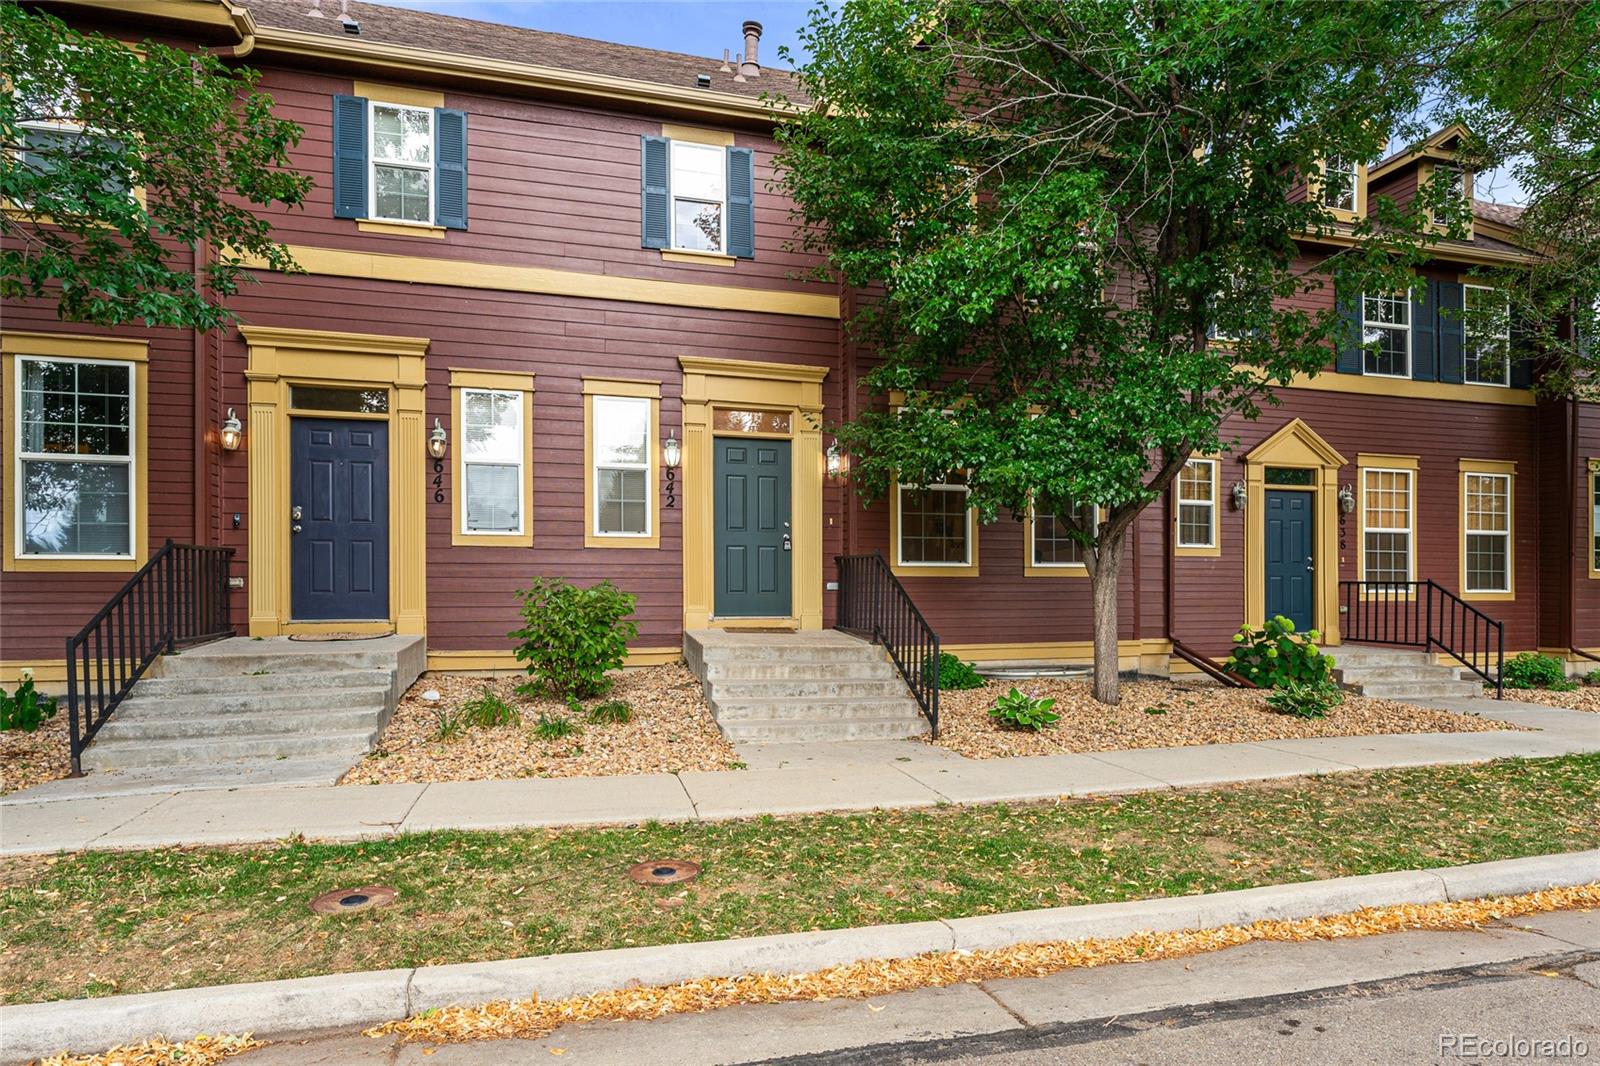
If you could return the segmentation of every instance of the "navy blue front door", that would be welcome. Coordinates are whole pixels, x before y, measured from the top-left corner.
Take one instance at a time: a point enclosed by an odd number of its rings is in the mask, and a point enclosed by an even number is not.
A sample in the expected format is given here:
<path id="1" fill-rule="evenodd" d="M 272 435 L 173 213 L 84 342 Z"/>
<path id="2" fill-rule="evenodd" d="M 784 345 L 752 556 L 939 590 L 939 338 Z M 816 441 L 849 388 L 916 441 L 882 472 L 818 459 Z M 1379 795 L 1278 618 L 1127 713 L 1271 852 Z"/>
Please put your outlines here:
<path id="1" fill-rule="evenodd" d="M 788 617 L 791 613 L 792 532 L 790 528 L 791 442 L 756 438 L 714 438 L 714 543 L 716 579 L 713 613 L 718 617 Z"/>
<path id="2" fill-rule="evenodd" d="M 387 423 L 382 421 L 294 418 L 291 431 L 290 521 L 292 617 L 296 620 L 384 620 L 389 618 L 389 507 Z"/>
<path id="3" fill-rule="evenodd" d="M 1312 628 L 1314 610 L 1313 493 L 1267 489 L 1266 494 L 1266 612 L 1268 617 L 1283 615 L 1292 620 L 1300 632 Z"/>

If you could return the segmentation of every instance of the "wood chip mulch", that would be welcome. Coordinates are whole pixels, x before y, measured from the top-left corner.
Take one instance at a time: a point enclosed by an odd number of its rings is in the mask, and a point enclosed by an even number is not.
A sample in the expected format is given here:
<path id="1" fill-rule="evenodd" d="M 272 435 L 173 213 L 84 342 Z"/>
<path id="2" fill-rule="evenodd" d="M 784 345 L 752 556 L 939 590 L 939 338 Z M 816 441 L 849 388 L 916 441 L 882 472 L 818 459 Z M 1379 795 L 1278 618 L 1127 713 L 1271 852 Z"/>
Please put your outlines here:
<path id="1" fill-rule="evenodd" d="M 0 731 L 0 795 L 69 776 L 70 770 L 70 749 L 67 711 L 63 701 L 55 716 L 44 721 L 38 730 L 32 733 L 15 730 Z"/>
<path id="2" fill-rule="evenodd" d="M 606 776 L 733 768 L 738 756 L 714 724 L 700 684 L 682 663 L 617 673 L 612 689 L 602 697 L 583 701 L 586 709 L 608 700 L 624 700 L 633 707 L 633 719 L 627 724 L 598 723 L 573 715 L 562 701 L 545 695 L 532 700 L 515 692 L 526 677 L 486 677 L 439 673 L 426 673 L 404 696 L 374 751 L 345 775 L 340 784 L 409 783 L 549 777 Z M 437 710 L 452 708 L 480 694 L 487 687 L 521 711 L 522 725 L 469 729 L 455 739 L 439 740 Z M 541 713 L 573 719 L 582 730 L 561 740 L 542 741 L 532 733 Z M 432 689 L 441 695 L 436 703 L 421 696 Z"/>
<path id="3" fill-rule="evenodd" d="M 1600 686 L 1586 685 L 1577 689 L 1568 691 L 1534 690 L 1517 690 L 1506 688 L 1504 699 L 1530 703 L 1536 703 L 1558 708 L 1592 712 L 1600 712 Z M 1486 690 L 1487 694 L 1492 695 L 1492 690 Z"/>
<path id="4" fill-rule="evenodd" d="M 1120 705 L 1109 706 L 1093 701 L 1087 679 L 1034 679 L 1014 683 L 1020 690 L 1034 697 L 1054 697 L 1060 721 L 1038 733 L 1003 727 L 988 715 L 995 699 L 1013 687 L 1012 682 L 991 682 L 979 689 L 940 692 L 940 745 L 974 759 L 1323 737 L 1432 732 L 1475 732 L 1517 728 L 1506 723 L 1399 702 L 1349 695 L 1323 719 L 1304 719 L 1272 711 L 1261 691 L 1234 689 L 1196 682 L 1140 681 L 1122 683 Z"/>

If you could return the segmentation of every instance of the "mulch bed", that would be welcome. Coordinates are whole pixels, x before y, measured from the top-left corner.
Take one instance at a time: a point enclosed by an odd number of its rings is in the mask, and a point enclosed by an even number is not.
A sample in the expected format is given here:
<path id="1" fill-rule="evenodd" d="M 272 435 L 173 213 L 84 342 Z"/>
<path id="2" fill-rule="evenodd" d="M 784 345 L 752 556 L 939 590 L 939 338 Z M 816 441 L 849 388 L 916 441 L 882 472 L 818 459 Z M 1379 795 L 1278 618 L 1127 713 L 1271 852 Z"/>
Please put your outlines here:
<path id="1" fill-rule="evenodd" d="M 1273 712 L 1260 691 L 1233 689 L 1198 682 L 1140 681 L 1122 683 L 1120 705 L 1108 706 L 1092 700 L 1089 681 L 1072 679 L 1034 679 L 1014 684 L 1033 697 L 1055 697 L 1059 722 L 1037 733 L 1002 727 L 988 713 L 996 698 L 1014 686 L 1011 682 L 991 682 L 979 689 L 940 692 L 940 745 L 973 759 L 1322 737 L 1434 732 L 1477 732 L 1516 728 L 1505 723 L 1392 701 L 1350 695 L 1324 719 L 1305 719 Z"/>
<path id="2" fill-rule="evenodd" d="M 620 672 L 610 693 L 584 702 L 586 709 L 608 700 L 626 700 L 634 711 L 627 724 L 597 723 L 574 715 L 561 700 L 547 696 L 530 699 L 515 692 L 525 677 L 492 678 L 440 673 L 426 673 L 404 696 L 374 751 L 345 775 L 340 784 L 411 783 L 539 777 L 608 776 L 732 768 L 738 756 L 718 730 L 703 699 L 702 686 L 682 663 Z M 489 688 L 522 712 L 522 725 L 469 729 L 455 739 L 438 740 L 438 710 L 455 707 Z M 571 718 L 582 730 L 560 740 L 539 740 L 532 731 L 541 714 Z M 422 694 L 433 689 L 441 696 L 437 702 L 424 701 Z"/>
<path id="3" fill-rule="evenodd" d="M 46 719 L 37 731 L 31 733 L 15 730 L 0 731 L 0 795 L 69 776 L 70 770 L 70 749 L 67 711 L 63 705 L 52 718 Z"/>
<path id="4" fill-rule="evenodd" d="M 1568 691 L 1534 690 L 1520 690 L 1507 688 L 1504 693 L 1505 699 L 1530 703 L 1536 703 L 1559 708 L 1592 712 L 1600 712 L 1600 686 L 1585 685 L 1577 689 Z M 1493 690 L 1486 690 L 1491 696 Z"/>

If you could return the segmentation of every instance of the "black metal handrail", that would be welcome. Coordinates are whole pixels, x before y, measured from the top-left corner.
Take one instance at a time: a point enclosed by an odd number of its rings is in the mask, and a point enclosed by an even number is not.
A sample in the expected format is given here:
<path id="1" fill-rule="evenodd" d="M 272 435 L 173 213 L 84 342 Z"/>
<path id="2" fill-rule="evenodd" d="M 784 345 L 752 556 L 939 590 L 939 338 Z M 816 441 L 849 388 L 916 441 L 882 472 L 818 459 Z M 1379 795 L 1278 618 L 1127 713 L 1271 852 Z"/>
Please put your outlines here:
<path id="1" fill-rule="evenodd" d="M 1438 648 L 1495 688 L 1497 698 L 1503 698 L 1504 625 L 1430 579 L 1422 581 L 1375 582 L 1371 581 L 1340 581 L 1340 589 L 1344 615 L 1342 639 L 1356 642 L 1417 647 L 1427 651 Z"/>
<path id="2" fill-rule="evenodd" d="M 883 645 L 930 724 L 934 738 L 939 734 L 940 640 L 879 552 L 836 557 L 839 579 L 837 629 Z"/>
<path id="3" fill-rule="evenodd" d="M 81 752 L 158 656 L 184 647 L 235 634 L 229 622 L 227 579 L 233 548 L 176 544 L 169 539 L 74 636 L 66 640 L 67 688 L 72 776 L 81 776 Z"/>

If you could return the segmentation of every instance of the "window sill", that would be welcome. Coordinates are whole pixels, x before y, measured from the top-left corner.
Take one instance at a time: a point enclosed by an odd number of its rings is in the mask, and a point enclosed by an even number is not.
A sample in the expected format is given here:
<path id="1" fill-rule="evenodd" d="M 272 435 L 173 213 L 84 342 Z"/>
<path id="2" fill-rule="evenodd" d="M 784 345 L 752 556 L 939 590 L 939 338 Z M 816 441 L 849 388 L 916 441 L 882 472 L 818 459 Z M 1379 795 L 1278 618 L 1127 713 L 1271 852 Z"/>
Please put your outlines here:
<path id="1" fill-rule="evenodd" d="M 142 560 L 134 557 L 122 558 L 92 558 L 82 557 L 54 558 L 38 556 L 18 557 L 7 555 L 3 567 L 4 571 L 24 572 L 133 573 L 142 566 Z"/>
<path id="2" fill-rule="evenodd" d="M 1222 553 L 1219 545 L 1212 546 L 1178 546 L 1174 548 L 1174 556 L 1178 558 L 1220 558 Z M 1271 488 L 1278 488 L 1283 486 L 1267 486 Z"/>
<path id="3" fill-rule="evenodd" d="M 703 251 L 672 249 L 662 249 L 661 254 L 662 261 L 731 267 L 737 264 L 737 258 L 723 253 Z"/>
<path id="4" fill-rule="evenodd" d="M 651 550 L 660 548 L 659 534 L 643 536 L 608 535 L 585 533 L 584 548 L 590 548 Z"/>
<path id="5" fill-rule="evenodd" d="M 445 227 L 427 224 L 372 220 L 357 220 L 358 230 L 364 232 L 388 235 L 442 239 L 446 236 L 447 231 Z"/>
<path id="6" fill-rule="evenodd" d="M 979 565 L 975 562 L 970 564 L 935 565 L 921 564 L 891 564 L 891 570 L 894 575 L 905 577 L 973 578 L 979 576 Z"/>
<path id="7" fill-rule="evenodd" d="M 1088 579 L 1087 567 L 1081 564 L 1060 564 L 1056 565 L 1024 563 L 1024 577 L 1070 578 L 1081 579 Z"/>
<path id="8" fill-rule="evenodd" d="M 1461 599 L 1466 602 L 1513 602 L 1516 598 L 1515 590 L 1498 592 L 1462 592 Z"/>
<path id="9" fill-rule="evenodd" d="M 529 548 L 533 546 L 533 537 L 531 532 L 520 534 L 482 534 L 468 533 L 457 530 L 452 533 L 452 547 L 500 547 Z"/>

